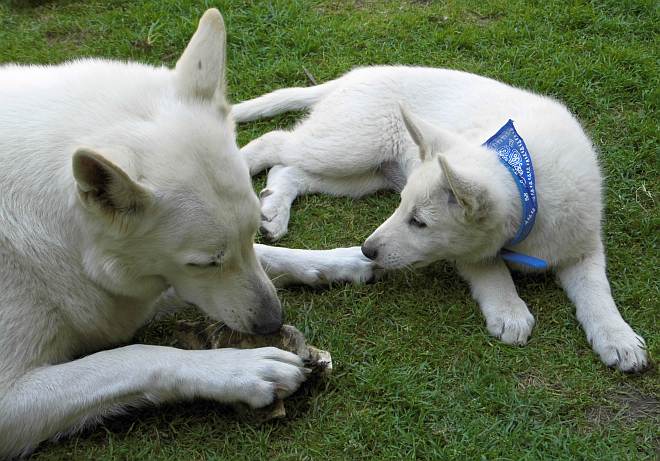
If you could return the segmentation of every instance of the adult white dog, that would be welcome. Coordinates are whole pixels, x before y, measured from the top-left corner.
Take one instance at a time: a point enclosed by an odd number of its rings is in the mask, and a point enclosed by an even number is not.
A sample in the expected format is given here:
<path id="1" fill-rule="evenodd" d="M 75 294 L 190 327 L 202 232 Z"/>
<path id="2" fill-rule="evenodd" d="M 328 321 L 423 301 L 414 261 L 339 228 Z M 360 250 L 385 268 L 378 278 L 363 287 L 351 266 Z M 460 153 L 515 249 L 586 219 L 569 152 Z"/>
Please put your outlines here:
<path id="1" fill-rule="evenodd" d="M 259 222 L 259 201 L 253 192 L 247 167 L 236 146 L 234 128 L 224 94 L 225 32 L 218 10 L 208 10 L 174 70 L 120 62 L 83 60 L 58 66 L 0 66 L 0 362 L 0 459 L 28 452 L 42 441 L 132 405 L 198 397 L 262 406 L 294 392 L 306 376 L 298 356 L 278 349 L 185 351 L 167 347 L 133 345 L 85 355 L 127 341 L 153 314 L 159 297 L 168 287 L 212 316 L 243 332 L 267 333 L 281 327 L 281 307 L 272 284 L 261 266 L 282 282 L 320 283 L 340 279 L 361 281 L 371 276 L 371 263 L 356 248 L 314 252 L 252 245 Z"/>
<path id="2" fill-rule="evenodd" d="M 523 300 L 519 299 L 508 268 L 498 254 L 520 230 L 524 211 L 516 181 L 495 152 L 481 145 L 511 118 L 528 148 L 536 171 L 537 218 L 531 234 L 508 249 L 546 260 L 577 309 L 577 316 L 593 348 L 605 364 L 627 371 L 641 371 L 648 363 L 644 340 L 623 320 L 613 300 L 605 270 L 605 257 L 601 240 L 602 180 L 594 147 L 574 117 L 559 102 L 476 75 L 451 70 L 408 67 L 375 67 L 356 69 L 338 79 L 315 87 L 282 89 L 232 107 L 236 121 L 246 121 L 287 111 L 310 108 L 312 112 L 294 130 L 269 132 L 241 149 L 253 174 L 271 166 L 266 189 L 261 193 L 262 229 L 275 240 L 286 232 L 291 203 L 298 194 L 314 192 L 356 196 L 387 188 L 402 190 L 400 207 L 364 242 L 363 253 L 386 269 L 424 265 L 440 259 L 455 261 L 461 275 L 468 281 L 486 319 L 488 331 L 508 344 L 526 344 L 535 320 Z"/>

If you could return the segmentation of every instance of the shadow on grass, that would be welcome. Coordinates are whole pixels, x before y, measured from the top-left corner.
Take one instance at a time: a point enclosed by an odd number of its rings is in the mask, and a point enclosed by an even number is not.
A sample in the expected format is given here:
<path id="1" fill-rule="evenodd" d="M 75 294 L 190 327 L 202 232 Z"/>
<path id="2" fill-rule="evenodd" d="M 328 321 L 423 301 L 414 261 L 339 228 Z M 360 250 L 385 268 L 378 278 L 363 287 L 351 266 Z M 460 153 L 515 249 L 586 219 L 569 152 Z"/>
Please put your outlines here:
<path id="1" fill-rule="evenodd" d="M 11 8 L 20 9 L 27 9 L 34 8 L 46 5 L 55 5 L 59 7 L 75 4 L 84 4 L 88 2 L 81 0 L 9 0 L 8 4 Z"/>

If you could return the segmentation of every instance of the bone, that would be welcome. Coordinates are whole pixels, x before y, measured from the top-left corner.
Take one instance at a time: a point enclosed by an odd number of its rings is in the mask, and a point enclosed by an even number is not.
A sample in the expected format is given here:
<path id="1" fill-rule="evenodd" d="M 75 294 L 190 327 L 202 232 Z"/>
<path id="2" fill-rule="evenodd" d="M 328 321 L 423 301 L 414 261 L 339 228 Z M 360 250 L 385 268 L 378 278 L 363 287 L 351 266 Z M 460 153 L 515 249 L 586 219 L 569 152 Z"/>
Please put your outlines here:
<path id="1" fill-rule="evenodd" d="M 236 332 L 221 323 L 210 324 L 204 321 L 188 321 L 182 320 L 177 322 L 175 332 L 176 346 L 188 350 L 203 349 L 230 348 L 248 349 L 273 346 L 296 354 L 301 357 L 306 367 L 312 370 L 311 374 L 324 378 L 330 375 L 333 367 L 331 354 L 327 351 L 321 350 L 307 344 L 305 337 L 298 329 L 290 325 L 284 325 L 278 332 L 268 335 L 252 335 Z M 242 406 L 236 407 L 238 413 L 247 418 L 259 423 L 287 416 L 283 400 L 277 400 L 273 404 L 261 409 L 253 410 L 247 410 Z"/>

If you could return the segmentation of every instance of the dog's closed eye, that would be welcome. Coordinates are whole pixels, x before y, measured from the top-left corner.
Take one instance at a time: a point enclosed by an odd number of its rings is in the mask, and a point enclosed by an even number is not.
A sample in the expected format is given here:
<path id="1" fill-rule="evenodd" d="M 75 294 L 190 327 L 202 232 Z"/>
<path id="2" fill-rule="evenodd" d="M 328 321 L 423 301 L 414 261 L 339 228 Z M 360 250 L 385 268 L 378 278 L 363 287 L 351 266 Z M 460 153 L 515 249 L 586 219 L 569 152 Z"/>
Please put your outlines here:
<path id="1" fill-rule="evenodd" d="M 427 224 L 421 221 L 414 216 L 412 217 L 411 217 L 408 223 L 410 225 L 419 228 L 423 228 L 427 227 Z"/>
<path id="2" fill-rule="evenodd" d="M 214 260 L 207 263 L 195 263 L 191 262 L 186 264 L 186 266 L 196 268 L 205 268 L 218 267 L 220 266 L 220 262 Z"/>
<path id="3" fill-rule="evenodd" d="M 224 257 L 224 251 L 218 251 L 214 256 L 208 259 L 204 258 L 200 258 L 199 260 L 189 261 L 186 265 L 187 267 L 203 269 L 221 267 Z"/>

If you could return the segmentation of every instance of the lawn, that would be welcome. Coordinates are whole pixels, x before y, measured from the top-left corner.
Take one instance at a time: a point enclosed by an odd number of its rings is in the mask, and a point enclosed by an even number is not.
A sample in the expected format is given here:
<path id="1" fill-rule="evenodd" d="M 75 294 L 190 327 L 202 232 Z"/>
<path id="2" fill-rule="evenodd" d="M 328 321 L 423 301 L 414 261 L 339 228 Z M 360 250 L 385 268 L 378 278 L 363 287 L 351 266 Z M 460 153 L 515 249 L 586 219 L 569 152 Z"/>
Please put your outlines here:
<path id="1" fill-rule="evenodd" d="M 451 265 L 440 263 L 420 271 L 395 273 L 370 286 L 333 286 L 325 291 L 300 288 L 281 291 L 289 322 L 299 327 L 315 345 L 332 352 L 336 371 L 329 380 L 308 385 L 288 402 L 288 418 L 261 425 L 244 420 L 230 409 L 204 401 L 139 410 L 57 443 L 42 444 L 34 459 L 53 460 L 88 459 L 405 459 L 657 459 L 660 449 L 660 380 L 656 370 L 632 377 L 606 368 L 591 351 L 568 300 L 551 276 L 514 276 L 521 296 L 528 303 L 538 323 L 527 347 L 509 347 L 489 336 L 477 306 Z M 206 8 L 215 5 L 223 12 L 228 29 L 229 91 L 235 102 L 284 86 L 309 84 L 304 68 L 321 83 L 359 65 L 395 63 L 448 67 L 475 72 L 561 99 L 578 116 L 598 147 L 607 181 L 605 238 L 613 294 L 625 319 L 646 339 L 652 358 L 660 355 L 659 302 L 658 124 L 660 7 L 653 1 L 472 0 L 460 1 L 303 1 L 71 0 L 31 2 L 13 0 L 0 2 L 0 62 L 53 63 L 80 56 L 98 56 L 173 65 Z M 386 193 L 359 200 L 321 196 L 306 196 L 295 203 L 288 235 L 278 245 L 324 249 L 359 244 L 395 209 L 399 197 Z M 169 317 L 145 329 L 136 340 L 171 345 L 174 320 Z M 290 125 L 295 119 L 290 115 L 240 127 L 240 144 L 276 127 Z M 261 188 L 265 178 L 258 177 L 254 187 Z M 193 311 L 178 317 L 198 318 Z"/>

